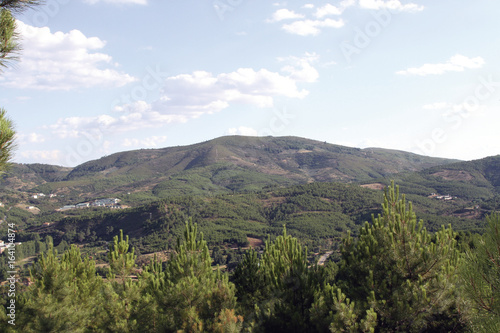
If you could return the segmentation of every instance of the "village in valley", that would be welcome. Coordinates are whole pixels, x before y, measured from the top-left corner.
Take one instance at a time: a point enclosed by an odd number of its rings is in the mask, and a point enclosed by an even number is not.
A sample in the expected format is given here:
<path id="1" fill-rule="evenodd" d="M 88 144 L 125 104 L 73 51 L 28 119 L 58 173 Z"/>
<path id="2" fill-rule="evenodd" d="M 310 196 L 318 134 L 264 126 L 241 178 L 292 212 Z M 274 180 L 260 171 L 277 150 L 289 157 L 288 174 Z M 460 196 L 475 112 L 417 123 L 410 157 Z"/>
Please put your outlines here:
<path id="1" fill-rule="evenodd" d="M 432 198 L 434 198 L 440 200 L 444 200 L 446 201 L 451 200 L 458 199 L 458 197 L 453 197 L 450 195 L 449 194 L 445 195 L 441 195 L 437 193 L 430 193 L 432 194 L 427 197 Z"/>
<path id="2" fill-rule="evenodd" d="M 63 211 L 73 209 L 77 209 L 95 207 L 104 207 L 114 209 L 119 209 L 124 208 L 119 204 L 120 200 L 121 199 L 113 198 L 105 198 L 101 199 L 97 199 L 93 201 L 90 201 L 79 203 L 75 205 L 66 205 L 57 210 L 59 211 Z"/>
<path id="3" fill-rule="evenodd" d="M 75 204 L 64 205 L 64 206 L 55 210 L 57 211 L 64 211 L 73 209 L 77 209 L 97 207 L 103 207 L 112 209 L 116 209 L 127 208 L 119 203 L 121 200 L 117 198 L 99 198 L 101 199 L 96 199 L 92 201 L 87 201 Z M 43 193 L 37 193 L 30 196 L 34 199 L 38 199 L 51 198 L 57 197 L 57 194 L 51 194 L 47 195 Z M 31 210 L 38 210 L 38 208 L 34 206 L 27 206 L 26 209 Z"/>

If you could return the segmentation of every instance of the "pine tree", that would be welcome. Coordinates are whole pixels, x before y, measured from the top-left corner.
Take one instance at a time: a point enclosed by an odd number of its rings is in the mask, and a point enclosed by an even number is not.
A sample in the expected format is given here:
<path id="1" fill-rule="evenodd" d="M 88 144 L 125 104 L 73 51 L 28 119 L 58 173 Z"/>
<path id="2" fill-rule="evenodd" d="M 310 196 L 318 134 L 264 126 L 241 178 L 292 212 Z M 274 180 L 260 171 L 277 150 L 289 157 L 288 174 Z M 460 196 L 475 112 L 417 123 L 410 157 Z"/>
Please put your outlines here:
<path id="1" fill-rule="evenodd" d="M 311 313 L 312 321 L 317 332 L 370 332 L 374 332 L 377 324 L 377 315 L 373 308 L 369 308 L 364 313 L 355 307 L 356 303 L 350 300 L 338 287 L 327 284 L 316 294 L 315 301 L 311 308 Z"/>
<path id="2" fill-rule="evenodd" d="M 16 146 L 15 143 L 15 132 L 13 124 L 11 120 L 7 117 L 6 112 L 3 108 L 0 108 L 0 175 L 4 172 L 9 168 L 11 160 L 13 156 L 13 152 Z"/>
<path id="3" fill-rule="evenodd" d="M 0 68 L 6 68 L 8 62 L 17 59 L 16 55 L 20 50 L 19 38 L 19 34 L 16 30 L 16 22 L 10 11 L 10 10 L 2 8 L 0 11 Z"/>
<path id="4" fill-rule="evenodd" d="M 310 317 L 310 308 L 319 285 L 316 272 L 310 268 L 307 259 L 307 248 L 302 248 L 297 239 L 288 234 L 285 227 L 282 234 L 272 242 L 268 240 L 260 263 L 262 273 L 266 286 L 262 292 L 268 295 L 265 303 L 261 303 L 260 314 L 262 325 L 265 331 L 286 332 L 309 332 L 312 328 Z"/>
<path id="5" fill-rule="evenodd" d="M 98 321 L 100 328 L 110 332 L 132 332 L 141 331 L 140 324 L 140 309 L 138 305 L 141 301 L 143 285 L 131 279 L 132 272 L 136 265 L 136 257 L 134 248 L 130 249 L 129 239 L 128 234 L 124 239 L 123 230 L 120 230 L 120 235 L 113 238 L 113 243 L 110 244 L 108 256 L 110 266 L 107 278 L 109 282 L 104 285 L 103 292 L 104 301 L 100 313 Z"/>
<path id="6" fill-rule="evenodd" d="M 437 329 L 433 321 L 440 320 L 439 325 L 446 321 L 454 329 L 461 327 L 456 309 L 456 295 L 457 269 L 461 258 L 456 247 L 455 234 L 450 227 L 444 228 L 432 235 L 423 226 L 423 221 L 417 222 L 411 203 L 407 204 L 404 194 L 400 199 L 398 187 L 391 186 L 386 190 L 382 207 L 382 215 L 372 218 L 372 223 L 366 223 L 361 230 L 357 241 L 349 237 L 343 242 L 342 259 L 337 282 L 338 288 L 349 296 L 344 305 L 351 307 L 360 318 L 366 318 L 364 322 L 371 322 L 376 312 L 377 320 L 377 330 L 383 332 L 418 332 L 425 330 Z M 444 331 L 449 328 L 441 327 Z"/>
<path id="7" fill-rule="evenodd" d="M 100 302 L 100 292 L 103 280 L 95 273 L 95 262 L 86 258 L 82 260 L 80 251 L 75 245 L 65 252 L 59 261 L 57 254 L 51 244 L 46 254 L 42 254 L 37 264 L 31 274 L 32 285 L 19 298 L 19 322 L 16 321 L 17 329 L 23 332 L 84 332 L 96 328 L 94 319 L 97 315 Z"/>
<path id="8" fill-rule="evenodd" d="M 234 310 L 236 302 L 234 285 L 228 281 L 227 275 L 211 267 L 212 260 L 202 233 L 197 234 L 197 225 L 188 221 L 186 225 L 183 242 L 179 239 L 172 257 L 167 263 L 165 271 L 156 263 L 152 263 L 144 277 L 148 281 L 146 290 L 157 299 L 158 310 L 161 314 L 158 325 L 159 331 L 176 332 L 236 332 L 240 330 L 243 318 L 235 315 Z"/>
<path id="9" fill-rule="evenodd" d="M 465 293 L 465 299 L 469 301 L 471 308 L 468 312 L 469 319 L 475 332 L 496 332 L 500 331 L 500 214 L 495 213 L 487 217 L 489 229 L 475 244 L 475 249 L 467 251 L 460 273 Z"/>
<path id="10" fill-rule="evenodd" d="M 9 10 L 3 8 L 4 1 L 2 1 L 2 7 L 0 10 L 0 69 L 7 66 L 8 61 L 15 59 L 16 57 L 12 55 L 19 51 L 18 34 L 16 31 L 16 24 L 14 18 Z M 13 151 L 15 147 L 15 132 L 12 121 L 7 117 L 6 112 L 7 111 L 0 107 L 0 174 L 4 172 L 9 167 L 9 163 L 13 156 Z"/>
<path id="11" fill-rule="evenodd" d="M 129 277 L 131 273 L 133 268 L 135 268 L 135 261 L 137 257 L 134 253 L 135 249 L 133 247 L 129 253 L 129 239 L 128 234 L 124 240 L 123 235 L 123 230 L 120 230 L 120 236 L 115 236 L 113 239 L 113 244 L 110 245 L 110 250 L 108 254 L 109 263 L 110 265 L 108 278 L 112 280 L 118 277 L 121 281 L 123 286 L 125 287 L 125 282 Z"/>
<path id="12" fill-rule="evenodd" d="M 16 30 L 16 22 L 12 13 L 20 13 L 27 9 L 40 3 L 38 0 L 2 0 L 0 3 L 0 72 L 10 62 L 18 59 L 17 56 L 21 49 L 19 41 L 19 34 Z M 16 147 L 15 142 L 15 132 L 12 121 L 8 118 L 4 109 L 0 107 L 0 174 L 6 171 L 13 156 L 13 151 Z"/>
<path id="13" fill-rule="evenodd" d="M 260 260 L 259 260 L 257 252 L 253 249 L 249 249 L 244 255 L 242 260 L 235 269 L 232 280 L 235 284 L 237 289 L 236 295 L 240 304 L 248 311 L 253 311 L 254 305 L 259 303 L 268 295 L 265 295 L 266 286 Z"/>

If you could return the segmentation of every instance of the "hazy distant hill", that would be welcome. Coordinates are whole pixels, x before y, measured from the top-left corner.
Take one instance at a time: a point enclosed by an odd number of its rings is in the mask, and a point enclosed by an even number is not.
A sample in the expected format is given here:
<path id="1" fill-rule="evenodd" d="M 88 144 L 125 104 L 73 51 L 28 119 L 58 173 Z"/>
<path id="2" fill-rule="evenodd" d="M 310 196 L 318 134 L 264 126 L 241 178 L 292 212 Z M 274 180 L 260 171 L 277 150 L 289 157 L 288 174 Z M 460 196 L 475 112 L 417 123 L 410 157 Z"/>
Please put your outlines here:
<path id="1" fill-rule="evenodd" d="M 36 186 L 44 184 L 48 182 L 55 182 L 60 181 L 66 178 L 72 168 L 43 164 L 34 163 L 36 164 L 14 164 L 12 168 L 6 173 L 2 175 L 1 186 L 17 190 L 19 189 L 24 190 L 28 190 Z"/>
<path id="2" fill-rule="evenodd" d="M 406 193 L 425 194 L 433 193 L 448 194 L 466 199 L 487 199 L 500 194 L 500 155 L 498 155 L 476 160 L 449 164 L 428 168 L 418 172 L 400 174 L 394 177 Z"/>
<path id="3" fill-rule="evenodd" d="M 171 194 L 203 194 L 252 190 L 279 185 L 290 185 L 322 181 L 352 182 L 363 181 L 385 177 L 402 172 L 419 171 L 430 167 L 456 162 L 456 160 L 427 157 L 401 151 L 373 148 L 361 149 L 342 146 L 296 137 L 258 137 L 226 136 L 194 145 L 173 147 L 158 149 L 146 149 L 122 152 L 84 163 L 74 168 L 65 168 L 42 165 L 16 165 L 12 173 L 8 176 L 9 182 L 3 186 L 30 188 L 37 191 L 90 196 L 130 193 L 158 197 L 164 197 Z"/>

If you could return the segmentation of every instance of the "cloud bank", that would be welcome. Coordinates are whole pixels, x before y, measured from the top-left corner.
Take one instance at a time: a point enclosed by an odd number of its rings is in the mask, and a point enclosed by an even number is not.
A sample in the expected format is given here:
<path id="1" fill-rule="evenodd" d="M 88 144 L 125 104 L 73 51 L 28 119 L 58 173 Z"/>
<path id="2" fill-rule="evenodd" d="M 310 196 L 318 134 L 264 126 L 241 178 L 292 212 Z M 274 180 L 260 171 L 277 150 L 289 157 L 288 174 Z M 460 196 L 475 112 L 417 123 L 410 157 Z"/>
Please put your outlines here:
<path id="1" fill-rule="evenodd" d="M 94 52 L 105 47 L 106 42 L 96 37 L 87 37 L 80 30 L 75 30 L 65 33 L 59 31 L 52 33 L 48 27 L 39 28 L 28 25 L 18 20 L 18 28 L 23 38 L 23 53 L 21 61 L 12 68 L 7 70 L 0 80 L 0 84 L 7 87 L 23 89 L 52 90 L 71 90 L 81 88 L 104 87 L 120 87 L 136 80 L 132 76 L 117 70 L 118 64 L 114 63 L 110 55 L 104 53 Z"/>

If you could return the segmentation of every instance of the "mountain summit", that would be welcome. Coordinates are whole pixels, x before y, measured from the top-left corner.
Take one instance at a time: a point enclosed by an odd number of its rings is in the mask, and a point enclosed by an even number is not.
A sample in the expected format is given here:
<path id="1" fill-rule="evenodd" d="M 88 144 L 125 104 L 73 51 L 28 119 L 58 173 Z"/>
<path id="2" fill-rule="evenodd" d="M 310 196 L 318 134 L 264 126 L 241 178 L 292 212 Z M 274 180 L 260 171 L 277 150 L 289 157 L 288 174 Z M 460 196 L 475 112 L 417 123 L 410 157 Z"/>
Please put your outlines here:
<path id="1" fill-rule="evenodd" d="M 321 181 L 354 182 L 371 180 L 407 171 L 419 171 L 430 167 L 452 163 L 458 161 L 448 159 L 427 157 L 402 151 L 376 148 L 353 148 L 297 137 L 262 137 L 227 136 L 196 144 L 158 149 L 144 149 L 117 153 L 84 163 L 74 168 L 66 168 L 38 165 L 17 165 L 13 174 L 22 178 L 9 181 L 27 186 L 26 181 L 29 177 L 31 185 L 41 185 L 41 190 L 57 193 L 76 191 L 80 194 L 93 193 L 93 195 L 116 194 L 126 192 L 147 192 L 159 197 L 171 194 L 193 194 L 215 192 L 252 190 L 272 186 L 289 185 Z M 23 169 L 22 177 L 19 171 Z"/>

